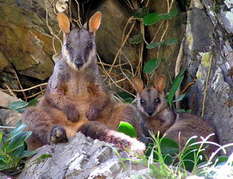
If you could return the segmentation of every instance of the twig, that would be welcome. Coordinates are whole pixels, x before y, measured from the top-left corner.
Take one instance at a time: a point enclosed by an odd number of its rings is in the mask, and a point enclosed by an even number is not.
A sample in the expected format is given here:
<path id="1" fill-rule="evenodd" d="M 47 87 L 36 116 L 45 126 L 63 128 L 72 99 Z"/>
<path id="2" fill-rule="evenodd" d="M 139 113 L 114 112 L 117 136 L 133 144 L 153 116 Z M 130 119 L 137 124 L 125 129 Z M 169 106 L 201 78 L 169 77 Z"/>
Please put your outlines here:
<path id="1" fill-rule="evenodd" d="M 46 90 L 41 90 L 41 91 L 26 97 L 29 98 L 27 99 L 32 98 L 44 93 L 45 91 Z"/>
<path id="2" fill-rule="evenodd" d="M 6 84 L 4 82 L 4 86 L 8 89 L 7 90 L 1 89 L 3 91 L 8 91 L 11 95 L 16 97 L 16 96 L 13 92 L 11 88 Z"/>
<path id="3" fill-rule="evenodd" d="M 180 72 L 182 62 L 183 54 L 183 50 L 184 38 L 181 43 L 177 58 L 175 66 L 175 76 L 177 76 Z M 180 94 L 180 89 L 178 89 L 175 94 L 176 100 Z M 176 109 L 179 109 L 180 107 L 180 101 L 177 101 L 176 104 Z"/>
<path id="4" fill-rule="evenodd" d="M 79 27 L 81 27 L 82 26 L 80 12 L 80 6 L 78 1 L 76 0 L 75 1 L 77 5 L 78 17 L 78 18 L 79 19 L 75 20 Z"/>
<path id="5" fill-rule="evenodd" d="M 142 42 L 140 49 L 139 56 L 139 60 L 136 70 L 136 74 L 133 76 L 137 76 L 142 73 L 141 72 L 141 71 L 143 63 L 143 56 L 144 48 L 145 44 L 143 43 Z M 145 27 L 142 21 L 140 21 L 140 30 L 143 37 L 144 39 L 145 37 Z"/>
<path id="6" fill-rule="evenodd" d="M 130 30 L 129 31 L 126 35 L 126 36 L 123 41 L 121 45 L 116 54 L 112 64 L 115 65 L 117 59 L 121 51 L 129 37 L 129 36 L 131 33 L 135 25 L 135 20 L 131 26 Z M 127 27 L 127 25 L 131 20 L 133 18 L 129 18 L 127 23 L 126 25 Z M 108 74 L 110 74 L 112 70 L 112 67 L 110 67 Z"/>
<path id="7" fill-rule="evenodd" d="M 14 73 L 17 81 L 21 90 L 23 89 L 23 88 L 19 79 L 16 71 L 14 67 Z M 27 97 L 24 91 L 22 91 L 23 97 L 24 95 L 24 100 L 27 101 Z"/>
<path id="8" fill-rule="evenodd" d="M 17 127 L 7 126 L 0 126 L 0 129 L 13 129 Z"/>
<path id="9" fill-rule="evenodd" d="M 193 82 L 190 82 L 182 89 L 181 94 L 185 93 L 194 83 L 195 85 L 195 81 L 191 81 Z"/>
<path id="10" fill-rule="evenodd" d="M 102 62 L 101 59 L 97 53 L 97 58 L 98 58 L 102 67 L 103 71 L 106 76 L 107 77 L 111 80 L 109 81 L 112 81 L 115 86 L 121 90 L 130 94 L 133 95 L 133 94 L 129 92 L 120 86 L 114 81 L 109 73 L 105 70 L 104 65 L 100 62 Z"/>
<path id="11" fill-rule="evenodd" d="M 16 92 L 23 92 L 31 90 L 42 86 L 45 86 L 49 83 L 44 83 L 40 84 L 33 86 L 29 88 L 21 89 L 22 90 L 11 89 L 11 91 Z M 6 90 L 2 89 L 4 90 L 2 91 L 8 91 Z"/>

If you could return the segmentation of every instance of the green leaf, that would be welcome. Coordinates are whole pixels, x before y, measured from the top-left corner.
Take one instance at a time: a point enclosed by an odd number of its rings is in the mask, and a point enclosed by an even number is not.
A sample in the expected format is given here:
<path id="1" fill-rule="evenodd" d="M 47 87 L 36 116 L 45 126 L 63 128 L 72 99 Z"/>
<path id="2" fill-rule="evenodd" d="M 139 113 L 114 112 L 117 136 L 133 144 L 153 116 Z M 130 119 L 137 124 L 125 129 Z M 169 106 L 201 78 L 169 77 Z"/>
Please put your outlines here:
<path id="1" fill-rule="evenodd" d="M 151 13 L 145 16 L 144 17 L 143 19 L 144 25 L 152 25 L 160 21 L 161 19 L 159 15 L 160 14 L 155 13 Z"/>
<path id="2" fill-rule="evenodd" d="M 21 101 L 16 101 L 9 104 L 8 108 L 12 110 L 14 110 L 18 112 L 23 112 L 24 111 L 23 108 L 27 107 L 28 103 L 24 101 L 20 100 Z"/>
<path id="3" fill-rule="evenodd" d="M 173 140 L 169 138 L 163 137 L 165 138 L 162 138 L 160 145 L 162 153 L 165 154 L 174 155 L 178 153 L 179 151 L 179 145 Z"/>
<path id="4" fill-rule="evenodd" d="M 36 158 L 34 162 L 39 163 L 40 163 L 49 158 L 52 158 L 52 155 L 50 154 L 43 154 L 41 155 L 37 158 Z"/>
<path id="5" fill-rule="evenodd" d="M 134 97 L 128 93 L 126 92 L 118 92 L 117 94 L 123 99 L 125 103 L 132 103 L 132 102 L 134 99 Z"/>
<path id="6" fill-rule="evenodd" d="M 179 152 L 179 147 L 177 143 L 173 140 L 169 138 L 165 138 L 165 137 L 161 139 L 160 146 L 162 153 L 163 158 L 165 163 L 168 165 L 172 164 L 173 160 L 173 157 L 177 155 Z"/>
<path id="7" fill-rule="evenodd" d="M 157 69 L 158 68 L 160 63 L 161 63 L 162 59 L 152 59 L 148 61 L 144 64 L 143 72 L 146 73 L 150 73 Z"/>
<path id="8" fill-rule="evenodd" d="M 129 43 L 133 45 L 137 45 L 142 43 L 143 41 L 143 39 L 142 34 L 137 34 L 133 36 L 134 37 L 129 38 Z"/>
<path id="9" fill-rule="evenodd" d="M 20 145 L 17 149 L 18 150 L 15 150 L 11 153 L 10 154 L 14 159 L 18 158 L 22 158 L 21 157 L 25 149 L 25 146 L 24 145 Z"/>
<path id="10" fill-rule="evenodd" d="M 183 94 L 179 96 L 174 100 L 172 101 L 174 102 L 178 102 L 183 100 L 186 95 L 186 93 Z"/>
<path id="11" fill-rule="evenodd" d="M 162 46 L 168 45 L 172 45 L 177 43 L 177 40 L 175 39 L 167 39 L 169 40 L 165 40 L 161 42 L 155 42 L 151 43 L 146 46 L 147 49 L 151 49 L 156 48 Z"/>
<path id="12" fill-rule="evenodd" d="M 151 49 L 156 48 L 162 45 L 164 43 L 160 42 L 154 42 L 149 44 L 145 47 L 148 49 Z"/>
<path id="13" fill-rule="evenodd" d="M 23 131 L 26 127 L 26 124 L 22 123 L 18 123 L 15 129 L 12 130 L 9 134 L 7 140 L 8 141 L 12 140 L 12 139 L 18 135 L 23 132 Z"/>
<path id="14" fill-rule="evenodd" d="M 38 102 L 38 99 L 35 98 L 29 101 L 27 106 L 26 107 L 32 106 L 36 106 Z"/>
<path id="15" fill-rule="evenodd" d="M 121 121 L 119 125 L 117 130 L 120 132 L 121 132 L 131 137 L 137 137 L 137 133 L 135 129 L 131 124 L 127 122 Z"/>
<path id="16" fill-rule="evenodd" d="M 167 102 L 171 105 L 172 105 L 173 99 L 177 90 L 178 90 L 183 80 L 184 76 L 184 74 L 185 70 L 184 70 L 180 72 L 177 76 L 173 82 L 172 86 L 168 93 L 167 98 Z"/>
<path id="17" fill-rule="evenodd" d="M 166 40 L 162 43 L 164 43 L 164 45 L 173 45 L 177 43 L 178 41 L 178 40 L 173 38 L 171 39 Z"/>
<path id="18" fill-rule="evenodd" d="M 22 146 L 24 146 L 24 142 L 25 142 L 28 137 L 29 139 L 29 135 L 30 136 L 32 132 L 28 131 L 29 132 L 22 132 L 18 135 L 13 138 L 12 139 L 7 147 L 7 152 L 12 152 L 21 147 Z"/>
<path id="19" fill-rule="evenodd" d="M 144 25 L 152 25 L 162 20 L 168 20 L 172 18 L 178 14 L 178 11 L 176 10 L 172 10 L 174 11 L 170 11 L 169 13 L 160 14 L 156 13 L 151 13 L 145 16 L 144 17 L 143 19 Z"/>
<path id="20" fill-rule="evenodd" d="M 220 155 L 222 156 L 218 156 L 216 160 L 217 160 L 216 166 L 217 165 L 221 165 L 227 162 L 227 161 L 229 157 L 224 155 Z"/>
<path id="21" fill-rule="evenodd" d="M 8 108 L 12 110 L 14 110 L 21 113 L 25 111 L 25 108 L 31 106 L 35 106 L 38 102 L 38 100 L 36 99 L 32 99 L 34 100 L 30 100 L 29 102 L 21 101 L 23 100 L 13 102 L 8 105 Z"/>
<path id="22" fill-rule="evenodd" d="M 24 151 L 21 157 L 23 158 L 27 158 L 32 156 L 36 154 L 36 151 Z"/>

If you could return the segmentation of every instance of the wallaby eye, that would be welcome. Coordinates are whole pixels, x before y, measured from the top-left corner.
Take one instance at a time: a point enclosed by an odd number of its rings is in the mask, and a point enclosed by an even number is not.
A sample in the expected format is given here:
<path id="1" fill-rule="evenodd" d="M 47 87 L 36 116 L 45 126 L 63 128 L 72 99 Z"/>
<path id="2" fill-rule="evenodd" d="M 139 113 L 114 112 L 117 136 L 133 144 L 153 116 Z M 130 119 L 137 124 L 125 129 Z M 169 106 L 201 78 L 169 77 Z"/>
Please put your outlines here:
<path id="1" fill-rule="evenodd" d="M 156 104 L 160 103 L 160 99 L 159 98 L 155 98 L 154 101 L 155 105 Z"/>
<path id="2" fill-rule="evenodd" d="M 91 42 L 89 42 L 87 46 L 87 47 L 91 49 L 93 47 L 93 43 Z"/>
<path id="3" fill-rule="evenodd" d="M 141 99 L 140 98 L 140 103 L 143 105 L 145 102 L 145 100 Z"/>
<path id="4" fill-rule="evenodd" d="M 65 44 L 66 48 L 71 49 L 72 48 L 70 43 L 66 42 L 68 43 Z"/>

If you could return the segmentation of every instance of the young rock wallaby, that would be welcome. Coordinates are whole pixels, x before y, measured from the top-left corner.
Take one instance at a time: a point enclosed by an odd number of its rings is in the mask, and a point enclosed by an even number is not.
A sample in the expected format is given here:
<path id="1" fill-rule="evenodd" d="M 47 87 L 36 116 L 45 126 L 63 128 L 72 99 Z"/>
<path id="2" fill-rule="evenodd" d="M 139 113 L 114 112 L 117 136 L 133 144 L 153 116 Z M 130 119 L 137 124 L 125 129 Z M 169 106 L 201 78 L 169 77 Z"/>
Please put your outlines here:
<path id="1" fill-rule="evenodd" d="M 29 141 L 29 147 L 36 148 L 42 145 L 52 143 L 66 142 L 71 137 L 75 135 L 77 131 L 82 131 L 85 135 L 112 143 L 122 148 L 128 147 L 133 150 L 142 152 L 145 148 L 144 144 L 123 134 L 114 131 L 117 127 L 120 121 L 128 121 L 138 130 L 138 134 L 142 134 L 136 114 L 136 109 L 131 105 L 116 103 L 112 101 L 111 97 L 103 87 L 100 77 L 97 64 L 96 54 L 95 33 L 100 27 L 102 13 L 96 12 L 90 19 L 88 23 L 88 28 L 84 27 L 80 29 L 73 27 L 71 28 L 69 19 L 64 13 L 60 13 L 57 17 L 60 29 L 63 31 L 63 42 L 62 51 L 60 59 L 56 62 L 53 73 L 49 80 L 45 95 L 38 105 L 27 110 L 24 114 L 24 121 L 28 126 L 28 130 L 33 131 L 32 136 Z"/>
<path id="2" fill-rule="evenodd" d="M 201 136 L 205 138 L 209 135 L 215 133 L 215 130 L 205 121 L 201 119 L 197 116 L 187 113 L 183 113 L 179 114 L 170 109 L 166 101 L 164 89 L 165 89 L 165 78 L 166 77 L 162 76 L 154 80 L 153 86 L 145 89 L 142 80 L 138 79 L 134 79 L 132 82 L 133 86 L 137 93 L 137 107 L 141 114 L 143 119 L 143 127 L 146 134 L 148 137 L 148 130 L 152 131 L 155 134 L 160 133 L 161 135 L 166 134 L 167 137 L 177 141 L 181 148 L 183 148 L 187 141 L 193 136 L 199 136 L 198 140 L 201 140 Z M 213 142 L 218 142 L 215 134 L 208 139 Z M 216 148 L 212 146 L 208 148 L 208 153 L 213 151 Z"/>

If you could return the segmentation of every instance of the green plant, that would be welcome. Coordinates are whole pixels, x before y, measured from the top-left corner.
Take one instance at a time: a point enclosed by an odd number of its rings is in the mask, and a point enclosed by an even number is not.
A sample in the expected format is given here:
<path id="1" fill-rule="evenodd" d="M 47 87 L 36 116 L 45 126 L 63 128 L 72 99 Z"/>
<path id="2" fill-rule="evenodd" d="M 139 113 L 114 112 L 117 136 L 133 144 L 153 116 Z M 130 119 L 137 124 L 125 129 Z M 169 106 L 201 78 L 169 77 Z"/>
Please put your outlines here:
<path id="1" fill-rule="evenodd" d="M 24 112 L 25 109 L 30 106 L 35 106 L 38 102 L 38 100 L 37 99 L 33 99 L 28 102 L 20 100 L 18 101 L 13 102 L 9 104 L 8 109 L 14 110 L 21 113 Z"/>
<path id="2" fill-rule="evenodd" d="M 165 137 L 160 137 L 159 134 L 155 136 L 156 135 L 151 134 L 151 142 L 148 146 L 144 157 L 141 157 L 142 162 L 149 167 L 150 175 L 157 178 L 167 178 L 171 179 L 182 178 L 189 175 L 195 175 L 206 176 L 210 177 L 219 172 L 220 174 L 219 166 L 227 165 L 229 172 L 233 177 L 233 172 L 230 172 L 229 165 L 233 170 L 233 155 L 231 159 L 225 156 L 221 156 L 217 157 L 216 155 L 218 151 L 223 150 L 224 152 L 224 147 L 214 143 L 208 141 L 209 136 L 201 142 L 196 142 L 196 136 L 189 139 L 183 149 L 179 150 L 178 144 L 174 141 Z M 216 145 L 220 148 L 208 159 L 204 154 L 205 149 L 206 145 L 204 144 Z M 233 144 L 229 144 L 232 146 Z"/>
<path id="3" fill-rule="evenodd" d="M 173 82 L 172 85 L 172 86 L 168 93 L 166 99 L 167 97 L 167 101 L 170 106 L 174 103 L 172 102 L 181 101 L 185 96 L 185 94 L 180 95 L 176 100 L 173 100 L 175 96 L 177 90 L 179 89 L 182 82 L 184 78 L 184 74 L 185 70 L 182 70 L 176 77 Z"/>
<path id="4" fill-rule="evenodd" d="M 121 121 L 117 129 L 118 131 L 123 133 L 131 137 L 137 137 L 137 133 L 135 128 L 129 123 L 127 122 Z"/>
<path id="5" fill-rule="evenodd" d="M 144 16 L 143 19 L 144 25 L 149 26 L 147 25 L 152 25 L 158 23 L 160 21 L 164 20 L 168 20 L 174 17 L 178 14 L 178 11 L 177 10 L 173 10 L 168 13 L 159 13 L 161 14 L 157 13 L 150 13 Z"/>
<path id="6" fill-rule="evenodd" d="M 27 148 L 26 141 L 32 133 L 29 131 L 22 131 L 25 129 L 26 125 L 24 124 L 20 124 L 8 134 L 4 134 L 1 130 L 0 135 L 0 171 L 6 171 L 4 172 L 11 171 L 17 171 L 22 169 L 23 161 L 25 158 L 30 157 L 36 153 L 33 151 L 28 151 Z"/>

